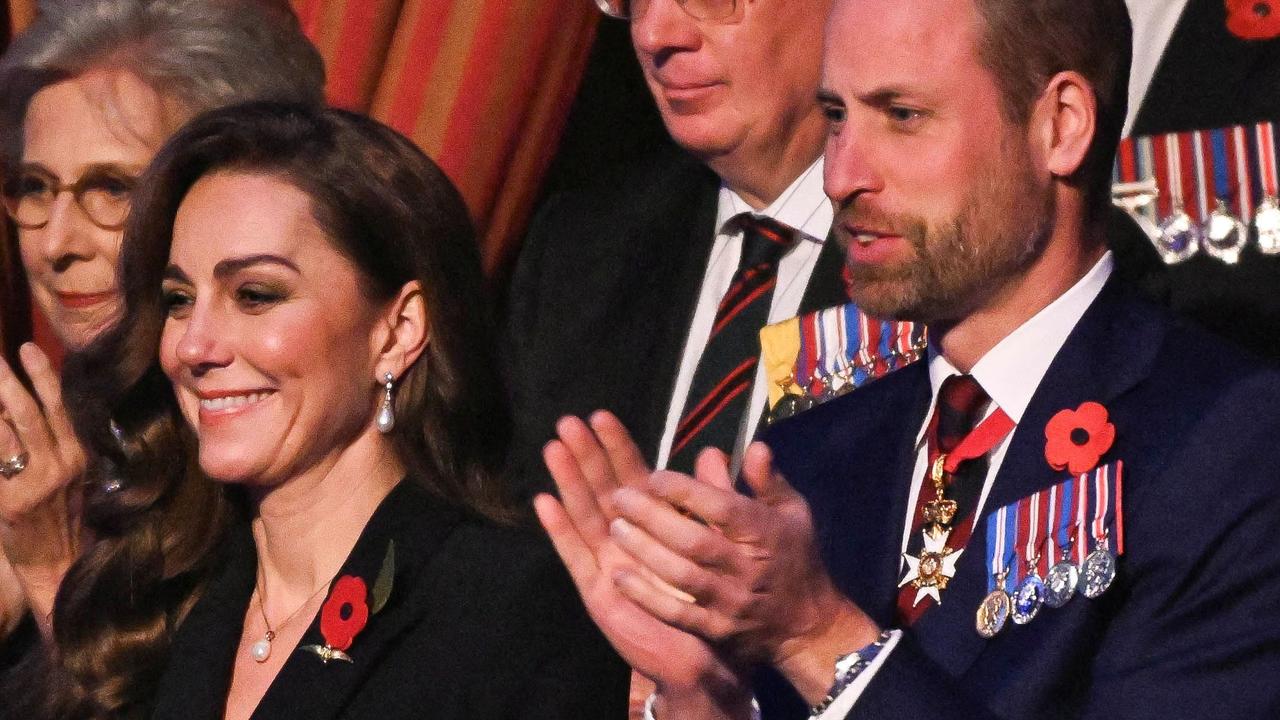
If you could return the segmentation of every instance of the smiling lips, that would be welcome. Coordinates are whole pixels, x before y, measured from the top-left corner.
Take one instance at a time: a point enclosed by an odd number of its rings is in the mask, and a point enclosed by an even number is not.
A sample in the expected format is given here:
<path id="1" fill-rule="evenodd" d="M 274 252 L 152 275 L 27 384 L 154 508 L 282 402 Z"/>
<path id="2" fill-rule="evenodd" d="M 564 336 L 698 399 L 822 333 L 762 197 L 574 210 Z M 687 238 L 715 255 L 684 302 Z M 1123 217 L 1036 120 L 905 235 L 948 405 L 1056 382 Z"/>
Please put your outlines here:
<path id="1" fill-rule="evenodd" d="M 63 306 L 69 309 L 82 309 L 95 306 L 116 299 L 117 293 L 113 290 L 93 293 L 59 292 L 55 293 L 58 300 Z"/>
<path id="2" fill-rule="evenodd" d="M 248 392 L 238 391 L 198 392 L 200 413 L 202 417 L 214 417 L 234 415 L 255 405 L 273 393 L 270 389 Z"/>

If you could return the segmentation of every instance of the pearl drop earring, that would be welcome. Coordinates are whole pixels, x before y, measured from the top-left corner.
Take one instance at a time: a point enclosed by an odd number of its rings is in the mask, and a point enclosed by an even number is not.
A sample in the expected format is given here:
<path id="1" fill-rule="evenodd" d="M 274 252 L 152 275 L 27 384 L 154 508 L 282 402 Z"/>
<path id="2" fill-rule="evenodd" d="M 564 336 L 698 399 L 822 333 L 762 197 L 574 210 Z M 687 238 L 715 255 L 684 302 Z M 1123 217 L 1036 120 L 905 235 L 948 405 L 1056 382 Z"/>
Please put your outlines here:
<path id="1" fill-rule="evenodd" d="M 391 432 L 395 425 L 395 417 L 392 402 L 392 398 L 394 383 L 394 376 L 389 372 L 384 375 L 384 381 L 385 385 L 383 398 L 378 412 L 376 421 L 379 431 L 385 434 Z"/>

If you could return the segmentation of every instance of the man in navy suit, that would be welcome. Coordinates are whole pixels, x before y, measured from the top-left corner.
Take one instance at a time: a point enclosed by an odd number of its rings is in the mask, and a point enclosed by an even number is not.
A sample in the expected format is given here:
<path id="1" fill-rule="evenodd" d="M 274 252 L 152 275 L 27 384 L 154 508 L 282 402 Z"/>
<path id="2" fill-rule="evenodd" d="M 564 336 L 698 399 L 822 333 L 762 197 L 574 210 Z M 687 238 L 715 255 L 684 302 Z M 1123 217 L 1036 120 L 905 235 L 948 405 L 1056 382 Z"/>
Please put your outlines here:
<path id="1" fill-rule="evenodd" d="M 753 694 L 767 718 L 875 718 L 1270 718 L 1280 706 L 1280 481 L 1280 376 L 1139 298 L 1115 278 L 1105 236 L 1110 166 L 1125 114 L 1131 31 L 1122 0 L 835 0 L 826 35 L 821 100 L 830 124 L 825 182 L 857 302 L 874 314 L 929 323 L 930 358 L 771 429 L 747 451 L 742 474 L 751 494 L 733 491 L 723 453 L 704 451 L 693 476 L 645 472 L 643 460 L 616 419 L 597 416 L 594 435 L 572 421 L 544 453 L 562 500 L 541 496 L 535 505 L 595 619 L 625 658 L 659 687 L 651 709 L 658 718 L 747 718 Z"/>

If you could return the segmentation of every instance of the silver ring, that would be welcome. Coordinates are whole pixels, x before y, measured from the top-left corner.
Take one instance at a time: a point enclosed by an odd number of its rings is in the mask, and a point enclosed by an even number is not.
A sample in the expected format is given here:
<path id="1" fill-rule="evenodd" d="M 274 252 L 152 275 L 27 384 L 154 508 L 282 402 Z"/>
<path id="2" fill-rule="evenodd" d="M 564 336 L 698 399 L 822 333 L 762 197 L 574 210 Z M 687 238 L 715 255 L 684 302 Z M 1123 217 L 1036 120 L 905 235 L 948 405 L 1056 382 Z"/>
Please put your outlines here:
<path id="1" fill-rule="evenodd" d="M 0 463 L 0 475 L 2 475 L 7 479 L 15 476 L 26 469 L 29 458 L 29 454 L 24 451 Z"/>

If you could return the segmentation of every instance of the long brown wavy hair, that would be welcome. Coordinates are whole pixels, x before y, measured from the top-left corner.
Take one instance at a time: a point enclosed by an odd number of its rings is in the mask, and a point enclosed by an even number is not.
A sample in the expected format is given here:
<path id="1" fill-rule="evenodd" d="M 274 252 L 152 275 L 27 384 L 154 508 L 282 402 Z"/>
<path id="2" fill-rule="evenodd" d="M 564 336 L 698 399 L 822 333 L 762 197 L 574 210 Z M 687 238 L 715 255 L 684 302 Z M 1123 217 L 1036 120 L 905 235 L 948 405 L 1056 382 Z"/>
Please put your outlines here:
<path id="1" fill-rule="evenodd" d="M 357 266 L 371 300 L 388 301 L 409 281 L 422 283 L 432 338 L 424 355 L 402 376 L 395 401 L 394 445 L 413 479 L 445 500 L 496 519 L 510 518 L 499 478 L 510 434 L 510 418 L 492 354 L 492 320 L 484 296 L 474 232 L 464 202 L 440 169 L 405 138 L 375 120 L 339 110 L 258 102 L 211 112 L 190 122 L 163 147 L 139 185 L 121 254 L 122 319 L 117 326 L 68 363 L 65 382 L 77 429 L 108 471 L 121 477 L 120 489 L 91 492 L 85 519 L 98 541 L 70 571 L 57 598 L 54 620 L 56 648 L 63 677 L 58 692 L 75 706 L 57 712 L 82 717 L 134 718 L 146 715 L 173 636 L 209 577 L 229 528 L 249 515 L 241 493 L 203 477 L 196 463 L 196 443 L 156 357 L 166 312 L 160 291 L 176 212 L 196 180 L 219 169 L 271 174 L 295 185 L 311 198 L 313 215 L 333 244 Z"/>

